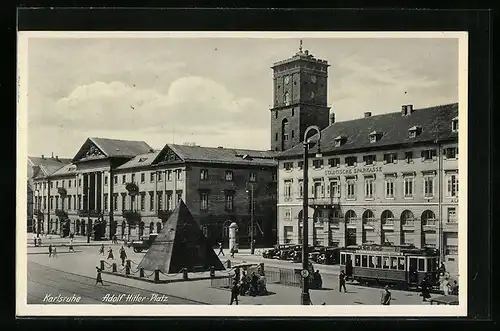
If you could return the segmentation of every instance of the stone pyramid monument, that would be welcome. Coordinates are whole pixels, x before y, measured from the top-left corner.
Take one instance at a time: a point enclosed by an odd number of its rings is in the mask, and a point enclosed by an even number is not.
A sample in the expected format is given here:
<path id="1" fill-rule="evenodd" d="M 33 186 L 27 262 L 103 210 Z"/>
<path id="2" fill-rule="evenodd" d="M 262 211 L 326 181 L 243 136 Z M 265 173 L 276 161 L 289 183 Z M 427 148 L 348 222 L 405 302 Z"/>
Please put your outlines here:
<path id="1" fill-rule="evenodd" d="M 182 200 L 166 222 L 142 260 L 139 264 L 139 268 L 150 271 L 158 269 L 165 274 L 181 272 L 184 267 L 190 272 L 194 271 L 194 267 L 206 270 L 213 266 L 215 270 L 225 270 L 223 265 L 200 228 L 199 224 L 193 217 L 185 204 Z"/>

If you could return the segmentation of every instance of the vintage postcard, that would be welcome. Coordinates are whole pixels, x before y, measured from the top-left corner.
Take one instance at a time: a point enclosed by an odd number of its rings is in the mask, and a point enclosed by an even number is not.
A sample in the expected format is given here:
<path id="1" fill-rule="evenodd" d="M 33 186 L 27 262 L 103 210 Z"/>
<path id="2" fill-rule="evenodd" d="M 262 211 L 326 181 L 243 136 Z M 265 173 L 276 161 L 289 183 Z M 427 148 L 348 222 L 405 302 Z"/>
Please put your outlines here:
<path id="1" fill-rule="evenodd" d="M 465 316 L 467 311 L 467 115 L 468 34 L 464 32 L 354 32 L 350 33 L 324 32 L 26 32 L 18 34 L 17 283 L 17 316 Z"/>

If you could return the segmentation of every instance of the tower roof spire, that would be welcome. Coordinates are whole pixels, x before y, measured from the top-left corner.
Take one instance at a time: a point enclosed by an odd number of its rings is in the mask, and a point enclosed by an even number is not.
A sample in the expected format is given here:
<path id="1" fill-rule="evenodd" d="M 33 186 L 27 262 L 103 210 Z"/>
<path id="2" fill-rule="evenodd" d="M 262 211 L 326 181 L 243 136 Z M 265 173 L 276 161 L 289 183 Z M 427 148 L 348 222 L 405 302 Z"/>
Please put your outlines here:
<path id="1" fill-rule="evenodd" d="M 304 40 L 300 39 L 299 48 L 299 52 L 302 53 L 303 47 L 302 48 L 303 42 L 303 41 Z"/>

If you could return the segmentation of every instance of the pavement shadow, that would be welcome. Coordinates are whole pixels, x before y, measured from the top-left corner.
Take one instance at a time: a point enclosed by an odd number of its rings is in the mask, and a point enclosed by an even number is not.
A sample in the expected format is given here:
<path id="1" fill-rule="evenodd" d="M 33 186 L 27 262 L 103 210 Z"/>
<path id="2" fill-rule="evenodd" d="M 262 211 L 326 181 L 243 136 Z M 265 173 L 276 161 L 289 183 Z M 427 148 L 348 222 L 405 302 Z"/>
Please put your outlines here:
<path id="1" fill-rule="evenodd" d="M 333 288 L 323 287 L 321 288 L 312 289 L 310 290 L 319 291 L 327 291 L 334 290 Z"/>

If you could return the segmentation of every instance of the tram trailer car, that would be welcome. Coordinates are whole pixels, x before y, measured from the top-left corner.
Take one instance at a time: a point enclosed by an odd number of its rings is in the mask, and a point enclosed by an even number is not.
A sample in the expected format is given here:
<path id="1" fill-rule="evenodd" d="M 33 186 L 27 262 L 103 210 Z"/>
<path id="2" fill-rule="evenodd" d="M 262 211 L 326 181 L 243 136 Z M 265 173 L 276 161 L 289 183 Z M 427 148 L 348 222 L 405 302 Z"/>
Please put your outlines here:
<path id="1" fill-rule="evenodd" d="M 439 252 L 435 249 L 419 249 L 413 246 L 393 246 L 371 245 L 363 245 L 365 246 L 349 247 L 340 252 L 340 267 L 346 274 L 347 278 L 363 283 L 378 283 L 391 284 L 406 287 L 412 287 L 419 286 L 427 274 L 430 287 L 437 286 L 439 278 L 438 276 Z"/>

